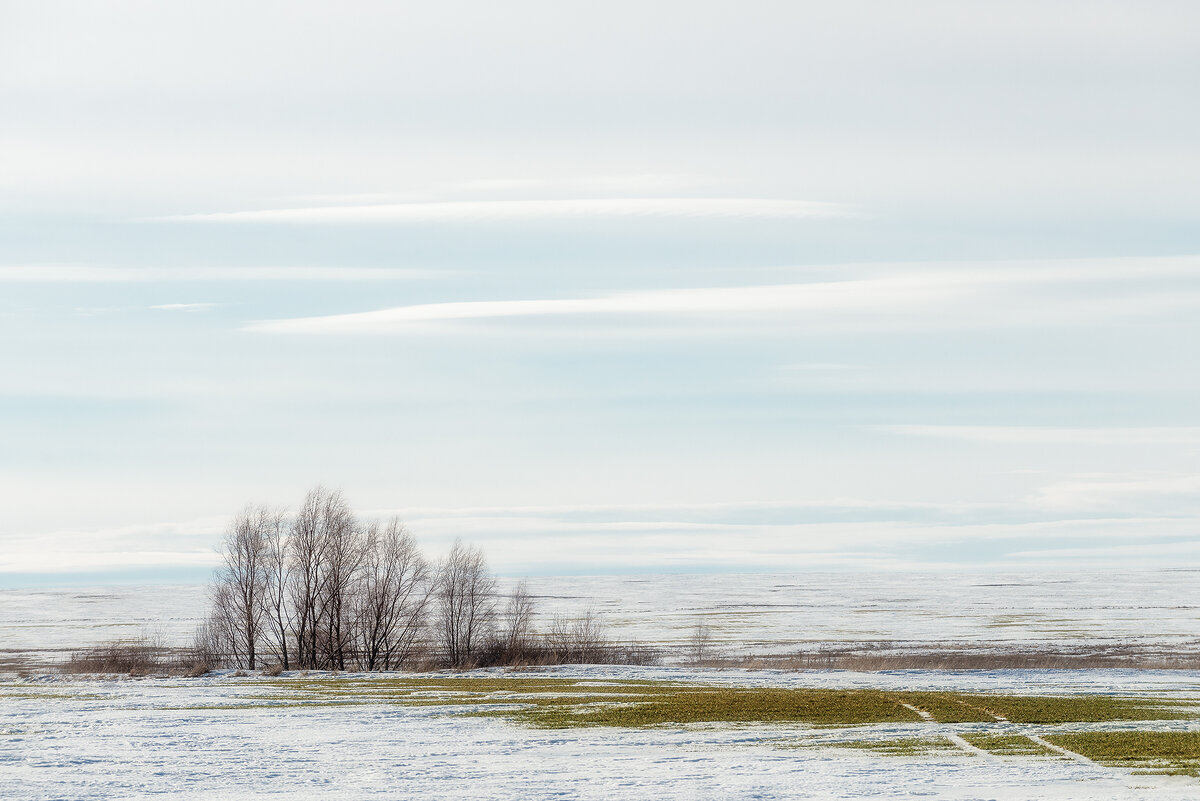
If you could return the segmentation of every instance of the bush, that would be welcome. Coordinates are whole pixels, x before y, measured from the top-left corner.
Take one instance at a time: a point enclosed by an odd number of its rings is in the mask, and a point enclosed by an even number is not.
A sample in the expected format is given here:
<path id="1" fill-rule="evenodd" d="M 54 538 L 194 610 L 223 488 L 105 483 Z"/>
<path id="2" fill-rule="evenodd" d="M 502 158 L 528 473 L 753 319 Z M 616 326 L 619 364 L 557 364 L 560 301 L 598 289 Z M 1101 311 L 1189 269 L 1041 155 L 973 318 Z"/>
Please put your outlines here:
<path id="1" fill-rule="evenodd" d="M 170 652 L 157 637 L 143 635 L 137 639 L 113 641 L 75 652 L 62 667 L 65 672 L 76 673 L 94 673 L 127 674 L 135 677 L 168 670 L 174 665 Z"/>

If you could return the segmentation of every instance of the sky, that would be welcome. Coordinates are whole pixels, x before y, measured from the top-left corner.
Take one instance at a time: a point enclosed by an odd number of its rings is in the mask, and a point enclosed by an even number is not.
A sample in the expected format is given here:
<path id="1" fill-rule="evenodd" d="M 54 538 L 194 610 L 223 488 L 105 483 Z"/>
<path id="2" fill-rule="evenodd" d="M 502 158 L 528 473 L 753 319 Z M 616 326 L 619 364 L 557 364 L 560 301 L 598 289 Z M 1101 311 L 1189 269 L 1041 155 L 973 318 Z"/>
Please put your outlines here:
<path id="1" fill-rule="evenodd" d="M 0 584 L 192 580 L 209 574 L 228 519 L 248 502 L 295 507 L 311 485 L 340 488 L 365 518 L 399 515 L 434 556 L 457 537 L 479 544 L 502 575 L 705 571 L 1005 570 L 1200 566 L 1200 42 L 1200 5 L 1146 1 L 678 2 L 76 2 L 0 0 Z"/>

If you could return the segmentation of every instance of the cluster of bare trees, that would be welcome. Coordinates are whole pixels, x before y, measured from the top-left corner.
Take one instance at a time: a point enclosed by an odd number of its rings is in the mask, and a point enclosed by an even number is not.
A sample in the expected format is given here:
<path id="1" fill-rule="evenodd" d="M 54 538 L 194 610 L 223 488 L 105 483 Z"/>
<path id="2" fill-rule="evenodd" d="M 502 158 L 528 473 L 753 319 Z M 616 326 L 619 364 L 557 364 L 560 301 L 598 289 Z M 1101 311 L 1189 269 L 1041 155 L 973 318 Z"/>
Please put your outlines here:
<path id="1" fill-rule="evenodd" d="M 507 596 L 501 596 L 482 551 L 457 541 L 445 558 L 433 565 L 423 555 L 413 537 L 399 521 L 361 523 L 340 493 L 319 487 L 310 491 L 295 514 L 250 505 L 231 522 L 225 538 L 223 560 L 212 589 L 212 612 L 197 636 L 197 650 L 208 662 L 252 669 L 270 664 L 286 669 L 386 670 L 441 665 L 457 668 L 491 664 L 525 664 L 575 662 L 649 661 L 651 655 L 643 649 L 618 648 L 606 638 L 598 616 L 592 613 L 574 621 L 557 617 L 544 635 L 534 630 L 535 604 L 523 581 Z"/>

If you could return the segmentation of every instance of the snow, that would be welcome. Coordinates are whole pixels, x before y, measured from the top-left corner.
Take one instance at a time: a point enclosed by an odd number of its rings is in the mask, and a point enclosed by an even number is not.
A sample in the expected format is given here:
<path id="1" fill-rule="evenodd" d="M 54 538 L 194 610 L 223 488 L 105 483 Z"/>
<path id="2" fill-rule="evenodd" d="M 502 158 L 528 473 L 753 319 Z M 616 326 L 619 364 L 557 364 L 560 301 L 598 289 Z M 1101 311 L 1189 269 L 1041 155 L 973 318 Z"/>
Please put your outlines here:
<path id="1" fill-rule="evenodd" d="M 935 753 L 903 758 L 832 747 L 780 748 L 777 740 L 903 737 L 964 732 L 977 725 L 897 724 L 819 731 L 801 726 L 695 726 L 640 730 L 535 730 L 502 719 L 456 717 L 453 708 L 373 705 L 188 709 L 247 701 L 253 687 L 227 674 L 200 680 L 46 678 L 0 681 L 0 799 L 135 799 L 176 795 L 200 799 L 294 798 L 395 799 L 829 799 L 874 798 L 971 799 L 1200 799 L 1200 780 L 1144 775 L 1076 760 Z M 1132 571 L 1123 573 L 1008 576 L 995 575 L 846 574 L 571 577 L 530 579 L 544 618 L 594 607 L 605 616 L 615 637 L 671 647 L 682 645 L 700 616 L 712 627 L 719 648 L 728 652 L 776 653 L 825 644 L 876 642 L 896 651 L 931 643 L 965 643 L 994 648 L 1126 644 L 1163 650 L 1195 649 L 1200 615 L 1194 603 L 1195 571 Z M 675 667 L 572 666 L 548 670 L 550 675 L 600 682 L 660 679 L 755 686 L 865 688 L 1045 694 L 1102 693 L 1200 698 L 1200 673 L 1191 671 L 1089 670 L 893 671 L 888 672 L 703 670 Z M 0 589 L 0 658 L 34 650 L 43 659 L 116 637 L 158 632 L 169 645 L 186 643 L 206 604 L 203 585 L 81 589 Z M 1200 720 L 1154 723 L 1154 728 L 1200 729 Z M 1094 728 L 1146 725 L 1115 723 Z"/>
<path id="2" fill-rule="evenodd" d="M 1193 799 L 1200 796 L 1200 781 L 1181 777 L 1142 776 L 1088 762 L 1048 758 L 936 754 L 908 757 L 884 756 L 843 748 L 781 748 L 776 741 L 818 736 L 836 739 L 955 732 L 975 725 L 891 724 L 819 731 L 800 725 L 706 725 L 637 730 L 600 729 L 536 730 L 501 719 L 458 717 L 455 708 L 388 705 L 192 708 L 248 702 L 261 688 L 225 674 L 199 680 L 39 678 L 0 685 L 0 795 L 7 799 L 140 799 L 170 794 L 199 799 L 295 798 L 396 799 L 839 799 L 868 798 L 979 799 Z M 604 681 L 659 678 L 724 683 L 790 686 L 857 686 L 1059 692 L 1176 692 L 1200 697 L 1200 673 L 1115 671 L 1028 671 L 851 673 L 829 672 L 786 673 L 652 668 L 574 667 L 549 673 Z M 1200 722 L 1176 724 L 1195 729 Z"/>
<path id="3" fill-rule="evenodd" d="M 1195 601 L 1196 570 L 1146 570 L 1097 573 L 867 573 L 741 574 L 533 577 L 528 580 L 544 621 L 559 613 L 573 615 L 595 607 L 617 638 L 667 646 L 683 646 L 699 618 L 711 626 L 715 647 L 726 652 L 768 654 L 829 645 L 869 642 L 900 650 L 916 646 L 963 644 L 1004 650 L 1029 645 L 1053 648 L 1131 646 L 1166 653 L 1196 648 L 1200 631 L 1200 610 Z M 208 605 L 205 585 L 150 586 L 75 589 L 0 589 L 0 653 L 40 651 L 52 659 L 81 646 L 142 633 L 161 634 L 166 644 L 185 645 Z"/>

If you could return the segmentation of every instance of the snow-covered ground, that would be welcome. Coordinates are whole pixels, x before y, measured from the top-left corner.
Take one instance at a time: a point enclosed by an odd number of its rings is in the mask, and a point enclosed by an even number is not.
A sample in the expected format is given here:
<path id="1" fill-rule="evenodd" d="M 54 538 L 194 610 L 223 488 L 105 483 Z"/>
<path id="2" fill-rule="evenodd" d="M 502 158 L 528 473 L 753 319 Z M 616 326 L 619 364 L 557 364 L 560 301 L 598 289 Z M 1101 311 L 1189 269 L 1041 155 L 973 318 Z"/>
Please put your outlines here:
<path id="1" fill-rule="evenodd" d="M 262 687 L 226 675 L 198 680 L 87 680 L 57 677 L 9 682 L 0 687 L 0 797 L 7 799 L 120 799 L 174 796 L 198 799 L 296 798 L 479 799 L 826 799 L 869 798 L 978 799 L 1194 799 L 1200 796 L 1200 781 L 1189 778 L 1134 775 L 1128 771 L 1070 759 L 956 754 L 888 756 L 834 747 L 783 748 L 778 742 L 813 736 L 814 729 L 799 725 L 680 726 L 641 730 L 603 729 L 538 730 L 501 719 L 457 717 L 455 707 L 416 707 L 385 704 L 275 707 L 247 704 Z M 1180 693 L 1200 698 L 1200 674 L 1175 671 L 993 671 L 974 673 L 788 673 L 625 668 L 568 668 L 552 674 L 600 679 L 666 678 L 746 684 L 1054 692 Z M 931 734 L 955 729 L 928 724 L 888 724 L 835 731 L 833 737 Z M 1169 723 L 1172 728 L 1200 729 L 1200 720 Z M 236 709 L 212 709 L 222 704 L 244 704 Z"/>
<path id="2" fill-rule="evenodd" d="M 544 620 L 557 613 L 578 614 L 592 606 L 604 616 L 615 638 L 668 646 L 683 644 L 700 618 L 712 628 L 716 647 L 730 653 L 779 653 L 824 644 L 875 642 L 902 649 L 913 644 L 959 643 L 1002 649 L 1030 646 L 1123 645 L 1166 652 L 1197 649 L 1200 638 L 1200 597 L 1194 591 L 1200 576 L 1195 569 L 1091 573 L 970 574 L 866 573 L 651 575 L 592 577 L 534 577 L 528 581 Z M 204 585 L 150 586 L 79 589 L 0 589 L 0 653 L 39 651 L 52 659 L 77 647 L 145 632 L 160 633 L 168 644 L 185 644 L 205 610 L 207 595 Z"/>
<path id="3" fill-rule="evenodd" d="M 0 680 L 0 799 L 117 799 L 172 795 L 202 799 L 289 798 L 653 799 L 914 798 L 941 799 L 1200 799 L 1200 780 L 1144 775 L 1079 760 L 947 753 L 894 757 L 838 747 L 781 748 L 779 743 L 818 734 L 802 725 L 682 726 L 643 730 L 589 729 L 542 731 L 501 719 L 454 716 L 454 708 L 387 705 L 269 707 L 252 703 L 253 686 L 229 675 L 195 680 L 90 680 L 63 676 Z M 820 644 L 875 642 L 894 649 L 941 643 L 1008 650 L 1048 646 L 1127 644 L 1165 651 L 1195 649 L 1200 628 L 1194 570 L 1010 576 L 993 575 L 846 574 L 575 577 L 530 579 L 543 616 L 600 610 L 616 637 L 669 647 L 683 644 L 698 619 L 705 619 L 725 652 L 779 653 Z M 85 645 L 148 632 L 161 634 L 166 644 L 185 644 L 206 607 L 203 585 L 0 591 L 0 656 L 35 652 L 40 662 Z M 808 672 L 694 670 L 682 668 L 568 667 L 552 670 L 554 676 L 610 680 L 641 678 L 737 684 L 1046 694 L 1095 693 L 1200 698 L 1200 672 L 1127 670 Z M 952 734 L 960 729 L 932 724 L 887 724 L 819 734 L 834 739 Z M 1155 723 L 1154 728 L 1200 730 L 1200 719 Z"/>

